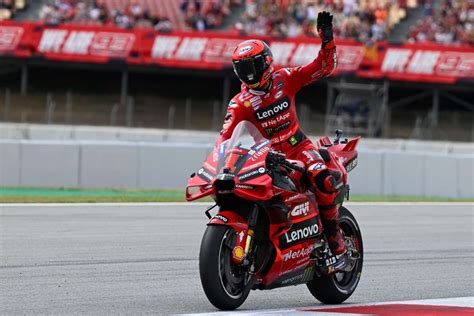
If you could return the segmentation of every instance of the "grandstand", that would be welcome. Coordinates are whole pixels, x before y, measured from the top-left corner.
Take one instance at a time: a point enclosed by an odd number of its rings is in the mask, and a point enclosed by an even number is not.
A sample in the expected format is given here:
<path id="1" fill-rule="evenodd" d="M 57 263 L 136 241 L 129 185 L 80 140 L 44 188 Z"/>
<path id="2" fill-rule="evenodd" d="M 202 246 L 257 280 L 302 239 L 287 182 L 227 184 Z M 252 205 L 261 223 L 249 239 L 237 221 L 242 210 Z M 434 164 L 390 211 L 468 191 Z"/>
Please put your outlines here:
<path id="1" fill-rule="evenodd" d="M 28 0 L 0 0 L 0 21 L 13 19 L 14 18 L 16 13 L 22 11 L 26 9 L 27 3 Z"/>
<path id="2" fill-rule="evenodd" d="M 244 0 L 56 0 L 52 1 L 0 0 L 0 16 L 5 20 L 0 25 L 0 121 L 134 126 L 218 130 L 228 99 L 240 89 L 229 64 L 230 53 L 238 42 L 249 37 L 264 38 L 272 48 L 277 66 L 297 66 L 313 59 L 319 46 L 315 25 L 317 11 L 328 10 L 334 14 L 338 53 L 338 69 L 334 75 L 303 90 L 298 98 L 304 129 L 311 133 L 323 134 L 337 126 L 349 133 L 377 137 L 425 138 L 451 140 L 474 140 L 473 123 L 472 84 L 474 80 L 474 3 L 460 0 Z"/>
<path id="3" fill-rule="evenodd" d="M 434 42 L 450 44 L 472 45 L 474 41 L 474 5 L 472 1 L 452 0 L 333 0 L 194 0 L 39 0 L 42 4 L 37 11 L 29 15 L 49 24 L 73 23 L 107 25 L 114 25 L 125 28 L 156 28 L 167 31 L 192 29 L 200 31 L 214 29 L 219 29 L 246 35 L 269 36 L 282 38 L 304 36 L 317 37 L 315 22 L 318 11 L 327 10 L 333 13 L 335 21 L 335 31 L 338 38 L 349 38 L 363 42 L 375 40 L 389 40 L 397 37 L 400 30 L 409 42 Z M 26 9 L 28 0 L 0 0 L 0 20 L 15 19 L 15 13 Z"/>

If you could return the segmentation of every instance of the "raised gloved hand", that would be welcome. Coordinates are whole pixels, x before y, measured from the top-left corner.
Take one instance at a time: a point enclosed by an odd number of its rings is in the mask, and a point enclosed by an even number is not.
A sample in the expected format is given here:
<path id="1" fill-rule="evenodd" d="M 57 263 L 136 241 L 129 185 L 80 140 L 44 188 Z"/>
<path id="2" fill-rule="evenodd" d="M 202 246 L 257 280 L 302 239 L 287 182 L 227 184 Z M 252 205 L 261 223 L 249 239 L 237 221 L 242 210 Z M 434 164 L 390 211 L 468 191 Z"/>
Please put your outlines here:
<path id="1" fill-rule="evenodd" d="M 318 13 L 317 22 L 317 27 L 318 33 L 322 41 L 322 47 L 325 48 L 326 44 L 333 40 L 333 28 L 332 24 L 333 16 L 328 12 L 325 11 Z"/>

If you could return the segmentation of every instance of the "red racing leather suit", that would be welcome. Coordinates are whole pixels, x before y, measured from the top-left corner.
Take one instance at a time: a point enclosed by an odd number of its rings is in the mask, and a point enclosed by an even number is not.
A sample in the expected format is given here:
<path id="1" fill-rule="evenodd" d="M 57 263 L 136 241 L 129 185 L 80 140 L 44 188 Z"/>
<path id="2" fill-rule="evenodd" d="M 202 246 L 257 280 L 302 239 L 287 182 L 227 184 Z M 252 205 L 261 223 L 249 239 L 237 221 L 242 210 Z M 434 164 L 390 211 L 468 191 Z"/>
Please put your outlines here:
<path id="1" fill-rule="evenodd" d="M 305 135 L 301 130 L 295 107 L 295 96 L 301 88 L 323 77 L 330 75 L 336 67 L 336 50 L 333 42 L 319 51 L 317 58 L 307 65 L 293 68 L 283 68 L 273 72 L 269 90 L 265 92 L 249 89 L 244 83 L 240 92 L 229 103 L 222 131 L 218 143 L 230 138 L 234 128 L 241 120 L 247 120 L 253 123 L 266 138 L 271 139 L 273 149 L 284 153 L 288 159 L 295 159 L 304 162 L 307 170 L 315 188 L 316 196 L 322 216 L 323 223 L 333 254 L 339 254 L 345 251 L 345 246 L 339 231 L 338 218 L 338 210 L 334 200 L 338 190 L 326 189 L 326 179 L 322 178 L 318 184 L 318 175 L 328 171 L 327 167 L 320 155 L 317 148 Z"/>

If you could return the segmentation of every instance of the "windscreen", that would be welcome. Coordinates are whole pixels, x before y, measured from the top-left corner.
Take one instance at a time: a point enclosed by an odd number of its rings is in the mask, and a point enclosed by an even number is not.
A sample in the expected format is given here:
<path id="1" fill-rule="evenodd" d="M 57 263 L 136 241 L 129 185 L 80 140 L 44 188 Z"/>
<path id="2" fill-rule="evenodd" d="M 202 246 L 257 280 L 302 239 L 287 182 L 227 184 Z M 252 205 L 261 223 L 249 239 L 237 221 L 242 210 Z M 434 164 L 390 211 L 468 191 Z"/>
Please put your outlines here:
<path id="1" fill-rule="evenodd" d="M 270 143 L 271 142 L 262 136 L 262 135 L 254 125 L 248 121 L 242 121 L 236 126 L 230 139 L 222 143 L 219 148 L 219 153 L 220 157 L 219 162 L 219 168 L 220 172 L 224 172 L 224 169 L 227 169 L 227 173 L 238 173 L 249 157 L 262 147 Z"/>

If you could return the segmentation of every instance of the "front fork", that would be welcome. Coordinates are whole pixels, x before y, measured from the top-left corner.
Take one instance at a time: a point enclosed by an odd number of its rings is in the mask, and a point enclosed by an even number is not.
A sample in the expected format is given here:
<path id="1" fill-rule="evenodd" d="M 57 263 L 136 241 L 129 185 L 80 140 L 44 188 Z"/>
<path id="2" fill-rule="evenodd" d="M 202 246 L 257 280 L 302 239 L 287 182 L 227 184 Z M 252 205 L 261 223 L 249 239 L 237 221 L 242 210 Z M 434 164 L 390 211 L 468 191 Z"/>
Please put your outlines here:
<path id="1" fill-rule="evenodd" d="M 242 264 L 245 267 L 249 265 L 250 263 L 250 252 L 252 248 L 253 238 L 254 240 L 254 232 L 255 234 L 254 228 L 256 227 L 258 216 L 258 206 L 255 204 L 252 210 L 249 215 L 248 222 L 248 228 L 245 245 L 244 254 Z"/>

